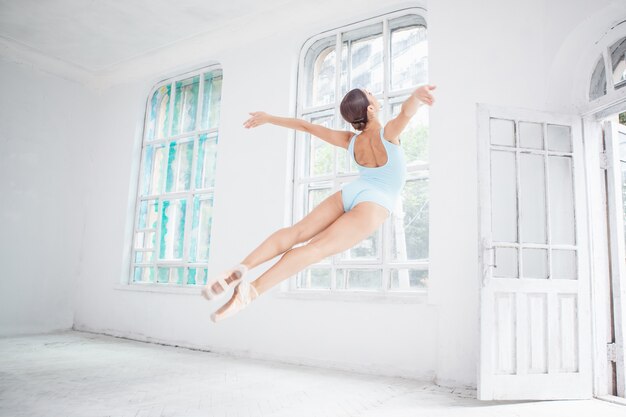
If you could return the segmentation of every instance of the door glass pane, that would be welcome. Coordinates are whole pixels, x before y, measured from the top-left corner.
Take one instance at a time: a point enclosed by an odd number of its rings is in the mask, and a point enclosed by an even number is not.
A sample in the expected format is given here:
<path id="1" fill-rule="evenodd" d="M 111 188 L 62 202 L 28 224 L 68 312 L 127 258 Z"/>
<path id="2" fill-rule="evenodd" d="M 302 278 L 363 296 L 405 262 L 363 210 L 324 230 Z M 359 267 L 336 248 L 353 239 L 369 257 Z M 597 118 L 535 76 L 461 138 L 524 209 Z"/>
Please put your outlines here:
<path id="1" fill-rule="evenodd" d="M 495 262 L 495 266 L 493 270 L 493 277 L 498 278 L 518 278 L 518 251 L 516 248 L 502 247 L 495 247 Z"/>
<path id="2" fill-rule="evenodd" d="M 544 155 L 520 153 L 520 176 L 521 236 L 522 242 L 547 243 L 546 232 L 546 217 L 545 186 Z"/>
<path id="3" fill-rule="evenodd" d="M 196 118 L 198 103 L 199 76 L 198 76 L 176 82 L 175 95 L 175 100 L 173 112 L 172 129 L 171 135 L 176 135 L 194 130 L 196 127 Z"/>
<path id="4" fill-rule="evenodd" d="M 394 261 L 399 261 L 428 259 L 429 223 L 428 225 L 429 215 L 428 177 L 420 179 L 407 181 L 402 192 L 400 207 L 391 217 L 391 254 Z"/>
<path id="5" fill-rule="evenodd" d="M 171 89 L 171 84 L 159 87 L 153 94 L 148 111 L 148 116 L 146 136 L 146 140 L 158 139 L 166 137 L 168 133 L 169 123 L 169 112 Z"/>
<path id="6" fill-rule="evenodd" d="M 182 259 L 183 253 L 184 232 L 186 209 L 186 199 L 174 199 L 170 200 L 163 200 L 162 205 L 161 225 L 160 234 L 160 246 L 159 259 L 167 259 L 169 260 Z"/>
<path id="7" fill-rule="evenodd" d="M 307 142 L 310 146 L 309 153 L 309 169 L 310 167 L 309 175 L 314 176 L 329 175 L 333 174 L 335 147 L 327 142 L 312 135 L 307 134 Z M 318 124 L 330 128 L 334 128 L 333 124 L 334 118 L 333 116 L 323 116 L 310 119 L 311 123 Z"/>
<path id="8" fill-rule="evenodd" d="M 543 126 L 541 123 L 537 123 L 520 121 L 518 125 L 520 130 L 519 134 L 520 136 L 520 147 L 536 149 L 543 149 Z"/>
<path id="9" fill-rule="evenodd" d="M 187 140 L 184 142 L 171 142 L 169 146 L 169 151 L 167 165 L 166 192 L 187 191 L 190 186 L 192 160 L 193 158 L 193 140 Z"/>
<path id="10" fill-rule="evenodd" d="M 217 156 L 217 145 L 218 139 L 217 135 L 211 135 L 203 134 L 199 137 L 195 179 L 195 185 L 196 189 L 202 189 L 216 186 L 215 185 L 215 180 Z"/>
<path id="11" fill-rule="evenodd" d="M 574 206 L 573 183 L 571 157 L 548 156 L 549 188 L 550 222 L 551 242 L 554 244 L 575 244 L 575 227 Z"/>
<path id="12" fill-rule="evenodd" d="M 509 242 L 517 242 L 517 211 L 516 178 L 516 164 L 514 152 L 501 151 L 491 150 L 491 189 L 492 211 L 492 228 L 494 241 Z"/>
<path id="13" fill-rule="evenodd" d="M 548 272 L 547 249 L 541 249 L 527 248 L 522 250 L 523 258 L 522 257 L 523 273 L 523 278 L 537 278 L 544 279 L 548 278 Z"/>
<path id="14" fill-rule="evenodd" d="M 490 118 L 490 134 L 491 144 L 495 145 L 510 146 L 515 147 L 515 128 L 514 121 L 510 120 L 500 119 L 494 118 Z"/>
<path id="15" fill-rule="evenodd" d="M 390 290 L 396 290 L 400 291 L 426 289 L 428 280 L 428 270 L 424 270 L 404 268 L 397 269 L 396 267 L 390 270 L 391 275 L 390 278 Z"/>
<path id="16" fill-rule="evenodd" d="M 555 151 L 568 152 L 572 152 L 571 145 L 571 131 L 570 126 L 547 124 L 547 136 L 548 150 Z"/>
<path id="17" fill-rule="evenodd" d="M 612 68 L 613 82 L 616 89 L 624 87 L 626 84 L 626 36 L 613 44 L 609 49 L 610 59 Z"/>
<path id="18" fill-rule="evenodd" d="M 210 238 L 213 216 L 213 194 L 207 195 L 196 195 L 193 199 L 193 215 L 191 231 L 191 238 L 189 258 L 191 262 L 202 261 L 209 261 Z"/>
<path id="19" fill-rule="evenodd" d="M 219 123 L 222 82 L 222 70 L 210 71 L 204 75 L 202 122 L 201 129 L 210 129 L 217 128 Z"/>
<path id="20" fill-rule="evenodd" d="M 575 250 L 562 250 L 552 249 L 552 278 L 559 279 L 577 279 L 576 252 Z"/>

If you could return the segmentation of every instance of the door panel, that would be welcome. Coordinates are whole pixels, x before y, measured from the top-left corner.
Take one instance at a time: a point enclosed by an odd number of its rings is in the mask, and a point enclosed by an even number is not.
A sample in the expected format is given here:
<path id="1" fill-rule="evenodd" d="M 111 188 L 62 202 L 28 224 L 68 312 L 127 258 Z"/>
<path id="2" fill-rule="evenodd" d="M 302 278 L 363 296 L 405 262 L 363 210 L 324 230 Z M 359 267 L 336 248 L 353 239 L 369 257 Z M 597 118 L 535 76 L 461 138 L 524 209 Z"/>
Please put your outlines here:
<path id="1" fill-rule="evenodd" d="M 580 117 L 513 108 L 479 104 L 478 113 L 480 269 L 481 277 L 481 348 L 478 391 L 479 399 L 539 399 L 592 398 L 590 340 L 589 286 L 585 192 L 581 126 Z"/>

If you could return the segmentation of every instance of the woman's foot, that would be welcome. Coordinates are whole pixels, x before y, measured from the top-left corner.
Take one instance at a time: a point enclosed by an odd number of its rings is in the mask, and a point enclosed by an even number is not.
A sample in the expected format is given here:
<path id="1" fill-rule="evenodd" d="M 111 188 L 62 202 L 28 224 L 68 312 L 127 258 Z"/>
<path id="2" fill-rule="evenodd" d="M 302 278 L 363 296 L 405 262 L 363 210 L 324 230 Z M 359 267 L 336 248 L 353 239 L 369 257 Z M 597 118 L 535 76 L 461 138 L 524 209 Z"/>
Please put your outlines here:
<path id="1" fill-rule="evenodd" d="M 220 298 L 225 295 L 228 290 L 234 287 L 242 281 L 244 276 L 248 272 L 248 267 L 244 264 L 239 264 L 234 267 L 221 273 L 207 283 L 203 288 L 201 293 L 206 299 L 211 301 Z"/>
<path id="2" fill-rule="evenodd" d="M 259 294 L 254 286 L 250 282 L 242 281 L 236 286 L 233 294 L 230 300 L 217 310 L 211 314 L 211 320 L 216 322 L 233 315 L 246 307 L 255 299 L 259 297 Z"/>

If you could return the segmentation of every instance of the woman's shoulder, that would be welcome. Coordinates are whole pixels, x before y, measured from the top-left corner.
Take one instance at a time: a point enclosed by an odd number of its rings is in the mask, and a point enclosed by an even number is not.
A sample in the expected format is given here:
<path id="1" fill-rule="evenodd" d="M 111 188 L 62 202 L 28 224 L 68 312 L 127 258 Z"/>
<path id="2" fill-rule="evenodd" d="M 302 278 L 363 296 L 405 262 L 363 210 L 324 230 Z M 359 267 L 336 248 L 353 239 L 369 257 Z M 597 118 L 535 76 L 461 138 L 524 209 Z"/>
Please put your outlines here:
<path id="1" fill-rule="evenodd" d="M 384 135 L 384 127 L 385 126 L 381 127 L 380 133 L 381 139 L 390 143 L 394 145 L 399 146 L 401 145 L 400 141 L 398 137 L 394 138 L 386 138 Z"/>

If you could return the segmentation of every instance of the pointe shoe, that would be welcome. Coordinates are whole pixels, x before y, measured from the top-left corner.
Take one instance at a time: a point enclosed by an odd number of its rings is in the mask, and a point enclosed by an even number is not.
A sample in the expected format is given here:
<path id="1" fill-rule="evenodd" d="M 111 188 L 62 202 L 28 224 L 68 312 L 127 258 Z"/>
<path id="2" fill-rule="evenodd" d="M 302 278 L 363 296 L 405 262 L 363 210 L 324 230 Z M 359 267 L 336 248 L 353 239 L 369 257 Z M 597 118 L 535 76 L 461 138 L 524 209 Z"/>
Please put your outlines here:
<path id="1" fill-rule="evenodd" d="M 247 273 L 248 267 L 243 264 L 239 264 L 234 267 L 222 272 L 213 279 L 207 282 L 207 284 L 202 289 L 201 293 L 207 300 L 212 301 L 222 298 L 226 294 L 228 290 L 237 286 L 243 280 L 243 276 Z M 214 287 L 217 282 L 221 288 L 221 291 L 215 289 Z"/>
<path id="2" fill-rule="evenodd" d="M 233 315 L 246 307 L 255 299 L 259 297 L 259 294 L 255 288 L 250 282 L 243 281 L 235 287 L 233 297 L 226 304 L 216 311 L 211 314 L 211 321 L 216 322 Z M 224 306 L 228 306 L 222 312 L 218 313 Z"/>

